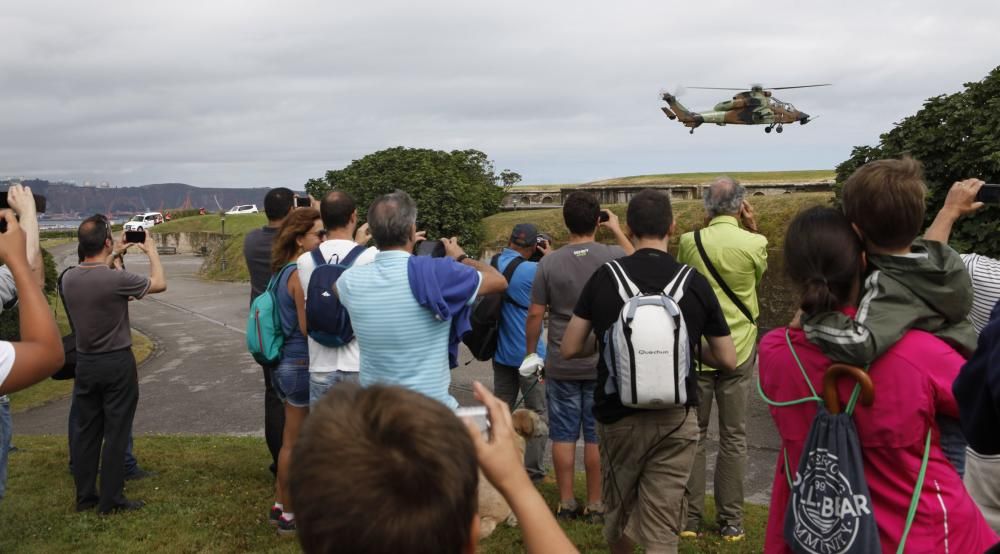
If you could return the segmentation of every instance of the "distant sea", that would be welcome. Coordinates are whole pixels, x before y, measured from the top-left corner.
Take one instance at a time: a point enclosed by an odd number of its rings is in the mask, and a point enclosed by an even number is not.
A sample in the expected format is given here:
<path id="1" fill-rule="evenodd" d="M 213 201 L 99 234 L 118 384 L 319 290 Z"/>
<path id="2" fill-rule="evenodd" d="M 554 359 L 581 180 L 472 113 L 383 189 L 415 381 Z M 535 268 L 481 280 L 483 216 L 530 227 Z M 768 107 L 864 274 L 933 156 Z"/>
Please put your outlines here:
<path id="1" fill-rule="evenodd" d="M 52 230 L 75 229 L 79 226 L 83 219 L 44 219 L 39 221 L 40 230 Z"/>

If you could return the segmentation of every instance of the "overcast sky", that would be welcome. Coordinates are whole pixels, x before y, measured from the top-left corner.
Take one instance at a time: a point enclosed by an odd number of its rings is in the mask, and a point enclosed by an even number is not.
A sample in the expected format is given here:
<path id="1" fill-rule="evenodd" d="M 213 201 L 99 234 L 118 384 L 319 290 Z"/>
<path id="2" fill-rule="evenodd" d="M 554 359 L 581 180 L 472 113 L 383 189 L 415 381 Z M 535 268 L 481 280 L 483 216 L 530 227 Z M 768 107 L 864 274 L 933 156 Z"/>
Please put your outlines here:
<path id="1" fill-rule="evenodd" d="M 239 0 L 63 2 L 4 0 L 0 15 L 0 175 L 138 185 L 157 182 L 184 182 L 199 186 L 296 186 L 375 150 L 398 145 L 441 149 L 476 148 L 488 153 L 499 168 L 518 170 L 529 184 L 580 182 L 618 176 L 667 172 L 831 168 L 848 156 L 852 145 L 877 143 L 879 133 L 918 109 L 926 97 L 959 91 L 964 82 L 981 79 L 1000 62 L 1000 1 L 731 2 L 437 1 L 332 2 Z M 769 136 L 758 126 L 701 126 L 694 135 L 659 112 L 658 90 L 697 85 L 743 87 L 755 82 L 776 86 L 831 82 L 833 87 L 785 91 L 776 95 L 819 119 Z M 688 90 L 679 98 L 691 109 L 708 110 L 728 92 Z"/>

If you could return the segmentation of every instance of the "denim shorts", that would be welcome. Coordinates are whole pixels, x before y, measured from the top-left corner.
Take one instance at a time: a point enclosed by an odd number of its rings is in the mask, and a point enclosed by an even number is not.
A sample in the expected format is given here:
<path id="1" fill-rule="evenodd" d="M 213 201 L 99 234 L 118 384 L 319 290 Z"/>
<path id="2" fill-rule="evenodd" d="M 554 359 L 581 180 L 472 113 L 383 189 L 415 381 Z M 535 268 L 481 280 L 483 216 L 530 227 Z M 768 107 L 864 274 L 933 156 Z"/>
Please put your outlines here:
<path id="1" fill-rule="evenodd" d="M 310 406 L 315 405 L 326 393 L 331 388 L 336 384 L 344 382 L 359 383 L 360 373 L 356 371 L 351 372 L 336 370 L 328 372 L 314 372 L 309 374 L 309 402 Z"/>
<path id="2" fill-rule="evenodd" d="M 593 413 L 595 388 L 596 390 L 597 380 L 560 380 L 551 378 L 545 380 L 545 388 L 549 422 L 549 437 L 553 442 L 576 443 L 582 432 L 585 443 L 598 444 L 598 437 Z"/>
<path id="3" fill-rule="evenodd" d="M 308 407 L 310 390 L 309 383 L 309 373 L 308 369 L 309 363 L 307 359 L 295 360 L 281 360 L 278 365 L 272 372 L 272 384 L 280 400 L 296 408 Z"/>

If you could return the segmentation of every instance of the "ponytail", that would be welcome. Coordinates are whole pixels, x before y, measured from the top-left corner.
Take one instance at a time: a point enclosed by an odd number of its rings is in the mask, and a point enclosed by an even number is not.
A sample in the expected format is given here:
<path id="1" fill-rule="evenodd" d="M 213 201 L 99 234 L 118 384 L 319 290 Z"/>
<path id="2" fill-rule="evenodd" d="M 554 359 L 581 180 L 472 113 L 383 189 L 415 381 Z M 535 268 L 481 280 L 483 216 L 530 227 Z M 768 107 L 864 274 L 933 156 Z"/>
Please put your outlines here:
<path id="1" fill-rule="evenodd" d="M 813 207 L 799 213 L 790 224 L 786 234 L 784 249 L 785 274 L 800 291 L 800 308 L 807 315 L 839 309 L 849 303 L 851 293 L 860 276 L 860 261 L 863 245 L 847 219 L 840 211 L 826 207 Z"/>

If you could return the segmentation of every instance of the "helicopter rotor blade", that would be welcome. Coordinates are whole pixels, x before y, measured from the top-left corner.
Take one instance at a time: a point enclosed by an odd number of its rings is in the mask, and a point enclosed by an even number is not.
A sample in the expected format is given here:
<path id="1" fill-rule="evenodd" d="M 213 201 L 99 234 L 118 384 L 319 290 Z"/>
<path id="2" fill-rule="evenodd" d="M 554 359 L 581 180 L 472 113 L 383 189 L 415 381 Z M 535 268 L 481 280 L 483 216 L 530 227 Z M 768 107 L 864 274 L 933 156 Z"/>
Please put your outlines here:
<path id="1" fill-rule="evenodd" d="M 765 90 L 783 90 L 792 89 L 807 88 L 829 86 L 833 85 L 828 83 L 826 84 L 819 84 L 807 85 L 795 86 L 777 87 L 773 87 Z"/>
<path id="2" fill-rule="evenodd" d="M 742 91 L 747 90 L 746 87 L 735 88 L 719 87 L 707 87 L 691 86 L 693 87 L 686 87 L 690 89 L 711 90 L 727 90 Z"/>

